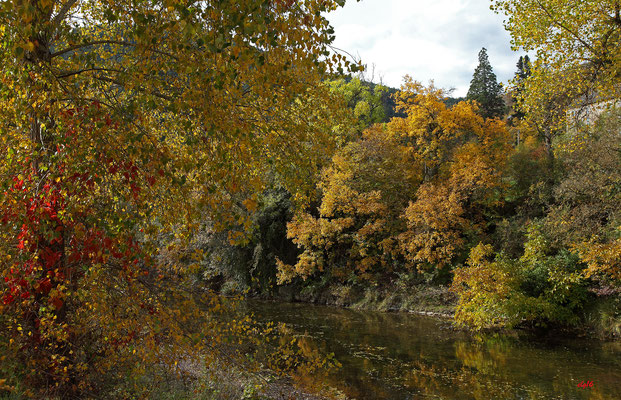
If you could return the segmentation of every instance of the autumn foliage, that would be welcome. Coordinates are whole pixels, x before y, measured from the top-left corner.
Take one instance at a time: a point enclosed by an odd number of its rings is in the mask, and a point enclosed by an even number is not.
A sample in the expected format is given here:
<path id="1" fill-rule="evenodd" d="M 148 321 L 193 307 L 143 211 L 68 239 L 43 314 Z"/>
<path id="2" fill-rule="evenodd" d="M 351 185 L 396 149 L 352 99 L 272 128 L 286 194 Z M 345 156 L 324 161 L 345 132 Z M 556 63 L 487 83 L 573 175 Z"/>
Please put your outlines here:
<path id="1" fill-rule="evenodd" d="M 471 103 L 460 103 L 450 108 L 443 103 L 445 93 L 433 87 L 426 88 L 408 77 L 396 99 L 398 108 L 408 116 L 393 119 L 384 126 L 374 126 L 365 131 L 361 140 L 351 143 L 337 154 L 325 172 L 319 188 L 323 193 L 317 217 L 307 213 L 297 217 L 289 226 L 289 236 L 304 250 L 295 266 L 280 264 L 281 281 L 287 281 L 297 275 L 304 278 L 323 272 L 342 280 L 357 276 L 363 279 L 378 279 L 386 274 L 412 269 L 440 268 L 455 259 L 464 251 L 467 238 L 477 238 L 484 234 L 483 218 L 486 211 L 498 206 L 501 200 L 493 190 L 502 188 L 501 171 L 509 151 L 508 132 L 500 120 L 486 120 L 477 114 L 477 106 Z"/>
<path id="2" fill-rule="evenodd" d="M 417 283 L 449 285 L 458 298 L 456 324 L 475 329 L 579 324 L 590 306 L 621 293 L 621 182 L 619 88 L 621 21 L 618 1 L 495 0 L 493 9 L 509 14 L 507 25 L 516 44 L 539 55 L 513 89 L 520 117 L 507 124 L 499 112 L 489 113 L 473 100 L 450 104 L 447 91 L 405 77 L 402 88 L 389 98 L 387 88 L 345 75 L 361 70 L 331 46 L 334 33 L 324 15 L 344 4 L 339 0 L 150 1 L 44 0 L 0 3 L 0 293 L 0 391 L 38 398 L 147 397 L 151 388 L 144 380 L 160 376 L 182 378 L 190 365 L 214 366 L 226 360 L 251 369 L 264 365 L 280 372 L 337 364 L 272 324 L 260 330 L 248 317 L 237 318 L 225 300 L 206 289 L 207 263 L 229 268 L 220 255 L 238 245 L 252 261 L 240 275 L 262 282 L 303 286 L 313 281 L 390 288 L 403 273 L 417 277 Z M 589 120 L 578 118 L 587 102 L 605 105 Z M 201 234 L 212 239 L 211 247 L 201 242 Z M 387 104 L 395 104 L 388 121 Z M 266 350 L 265 342 L 278 343 Z"/>
<path id="3" fill-rule="evenodd" d="M 328 53 L 333 33 L 322 13 L 338 8 L 339 1 L 112 2 L 66 1 L 4 2 L 0 5 L 0 58 L 4 61 L 0 78 L 0 312 L 0 394 L 6 390 L 33 397 L 138 397 L 148 395 L 147 376 L 184 375 L 183 363 L 209 364 L 216 359 L 245 359 L 230 343 L 260 335 L 250 332 L 252 323 L 243 319 L 223 321 L 224 302 L 195 284 L 202 252 L 187 252 L 202 221 L 209 218 L 219 230 L 232 226 L 240 229 L 229 240 L 238 241 L 250 224 L 248 214 L 256 208 L 256 192 L 276 174 L 299 202 L 306 197 L 307 182 L 341 139 L 334 127 L 344 118 L 339 101 L 322 82 L 332 72 L 358 69 L 341 55 Z M 275 350 L 272 364 L 282 363 Z M 295 351 L 295 339 L 287 345 Z M 291 366 L 299 364 L 291 354 Z"/>
<path id="4" fill-rule="evenodd" d="M 585 324 L 597 330 L 595 312 L 603 303 L 609 307 L 602 330 L 619 334 L 620 274 L 620 227 L 619 88 L 619 44 L 621 28 L 619 5 L 616 1 L 593 1 L 573 2 L 561 0 L 526 1 L 494 0 L 492 9 L 507 16 L 505 26 L 511 33 L 515 50 L 536 51 L 536 60 L 521 57 L 514 82 L 507 91 L 515 100 L 513 117 L 506 123 L 501 109 L 493 118 L 475 102 L 460 102 L 447 107 L 446 93 L 432 85 L 425 87 L 408 77 L 394 98 L 398 111 L 405 115 L 367 129 L 362 139 L 337 152 L 319 184 L 320 206 L 296 217 L 289 225 L 289 235 L 302 252 L 296 265 L 279 264 L 281 281 L 296 279 L 328 281 L 333 277 L 352 285 L 397 287 L 402 276 L 418 276 L 417 281 L 447 282 L 458 297 L 455 324 L 476 330 L 516 327 L 565 327 Z M 402 159 L 391 174 L 369 174 L 364 171 L 383 171 L 374 157 L 357 155 L 371 144 L 386 163 Z M 499 98 L 501 88 L 494 82 L 492 93 Z M 492 71 L 484 54 L 485 68 Z"/>
<path id="5" fill-rule="evenodd" d="M 524 121 L 512 121 L 511 127 L 498 118 L 483 118 L 476 103 L 464 101 L 447 107 L 445 93 L 432 85 L 425 87 L 407 76 L 400 91 L 395 96 L 397 107 L 405 116 L 369 127 L 361 138 L 338 151 L 324 172 L 319 187 L 320 205 L 296 216 L 288 225 L 288 235 L 301 251 L 296 264 L 279 263 L 279 282 L 334 281 L 349 285 L 394 287 L 401 276 L 419 276 L 415 280 L 448 284 L 458 297 L 455 323 L 476 330 L 521 326 L 576 325 L 597 301 L 598 296 L 614 296 L 619 287 L 619 205 L 618 110 L 604 111 L 593 125 L 584 124 L 562 132 L 550 122 L 542 134 L 539 117 L 557 118 L 563 102 L 537 115 L 527 113 Z"/>

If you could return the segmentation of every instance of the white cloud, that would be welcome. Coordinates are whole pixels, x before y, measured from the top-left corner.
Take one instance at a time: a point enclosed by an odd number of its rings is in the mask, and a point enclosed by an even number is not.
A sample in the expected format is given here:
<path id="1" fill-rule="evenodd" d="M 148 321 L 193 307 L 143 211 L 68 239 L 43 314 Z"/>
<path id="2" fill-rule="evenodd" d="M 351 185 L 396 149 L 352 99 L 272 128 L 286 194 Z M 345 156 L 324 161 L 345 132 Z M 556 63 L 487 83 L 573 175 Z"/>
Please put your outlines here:
<path id="1" fill-rule="evenodd" d="M 456 88 L 455 96 L 462 96 L 466 94 L 472 74 L 478 62 L 477 55 L 482 46 L 487 48 L 490 61 L 499 80 L 505 82 L 513 76 L 519 54 L 510 51 L 510 37 L 502 25 L 502 17 L 495 14 L 489 9 L 490 2 L 486 0 L 364 0 L 360 2 L 349 0 L 344 7 L 328 15 L 336 34 L 335 46 L 362 58 L 363 63 L 376 66 L 376 71 L 388 86 L 399 87 L 405 74 L 411 75 L 414 79 L 425 82 L 433 79 L 438 87 Z"/>

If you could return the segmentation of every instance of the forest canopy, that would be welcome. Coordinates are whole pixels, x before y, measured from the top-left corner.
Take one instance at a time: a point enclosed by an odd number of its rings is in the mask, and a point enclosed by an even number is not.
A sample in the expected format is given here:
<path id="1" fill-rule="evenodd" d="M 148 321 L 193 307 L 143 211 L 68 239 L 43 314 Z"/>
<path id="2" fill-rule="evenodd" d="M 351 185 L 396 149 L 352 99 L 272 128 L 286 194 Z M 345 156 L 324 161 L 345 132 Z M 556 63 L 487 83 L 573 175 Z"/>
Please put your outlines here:
<path id="1" fill-rule="evenodd" d="M 453 294 L 455 325 L 476 331 L 520 327 L 573 327 L 593 324 L 595 310 L 600 310 L 595 328 L 620 335 L 621 251 L 621 113 L 619 109 L 621 20 L 618 1 L 494 0 L 492 9 L 505 14 L 515 49 L 537 53 L 535 58 L 520 57 L 515 80 L 504 87 L 498 83 L 484 48 L 466 99 L 452 99 L 449 92 L 406 76 L 399 90 L 366 79 L 361 66 L 333 47 L 334 32 L 325 15 L 345 4 L 340 0 L 256 0 L 182 1 L 16 0 L 0 2 L 0 277 L 0 392 L 37 398 L 148 397 L 155 386 L 145 384 L 145 377 L 164 380 L 192 363 L 219 367 L 225 360 L 248 369 L 267 368 L 276 373 L 306 372 L 338 363 L 271 324 L 259 328 L 250 318 L 234 316 L 226 296 L 236 293 L 277 298 L 280 289 L 316 295 L 336 287 L 342 293 L 411 293 L 430 286 Z M 588 104 L 589 118 L 575 111 Z"/>

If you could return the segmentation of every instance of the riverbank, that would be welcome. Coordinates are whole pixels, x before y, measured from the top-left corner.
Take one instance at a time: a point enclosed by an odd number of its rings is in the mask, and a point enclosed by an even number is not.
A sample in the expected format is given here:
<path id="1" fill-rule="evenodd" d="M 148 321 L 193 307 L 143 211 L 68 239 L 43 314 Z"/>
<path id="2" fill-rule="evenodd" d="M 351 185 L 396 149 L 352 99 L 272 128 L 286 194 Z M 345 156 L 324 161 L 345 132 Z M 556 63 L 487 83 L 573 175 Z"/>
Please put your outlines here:
<path id="1" fill-rule="evenodd" d="M 237 366 L 229 364 L 223 365 L 213 365 L 207 370 L 202 363 L 198 362 L 180 364 L 181 374 L 170 376 L 166 379 L 158 382 L 150 382 L 159 400 L 190 400 L 194 399 L 213 400 L 315 400 L 325 400 L 329 398 L 320 393 L 312 393 L 295 384 L 291 378 L 279 377 L 269 371 L 251 373 Z M 145 379 L 152 379 L 153 375 Z"/>
<path id="2" fill-rule="evenodd" d="M 419 286 L 406 289 L 394 288 L 358 287 L 337 284 L 325 287 L 320 290 L 299 289 L 294 286 L 280 286 L 277 292 L 269 296 L 257 296 L 261 298 L 291 302 L 300 302 L 321 305 L 335 306 L 357 310 L 366 310 L 388 312 L 402 312 L 429 315 L 445 318 L 452 318 L 457 304 L 457 297 L 444 286 Z"/>
<path id="3" fill-rule="evenodd" d="M 409 287 L 364 287 L 335 284 L 319 288 L 311 286 L 303 288 L 293 285 L 280 286 L 270 294 L 255 294 L 248 297 L 266 300 L 307 303 L 317 305 L 324 305 L 356 310 L 410 313 L 431 316 L 444 319 L 453 319 L 457 305 L 457 296 L 446 286 L 420 285 Z M 531 331 L 539 335 L 560 335 L 570 337 L 586 337 L 609 341 L 621 341 L 621 297 L 613 295 L 597 297 L 582 313 L 578 324 L 571 326 L 523 326 L 518 329 Z"/>
<path id="4" fill-rule="evenodd" d="M 294 303 L 306 303 L 316 305 L 323 305 L 355 310 L 408 313 L 432 316 L 445 319 L 453 319 L 457 303 L 457 297 L 445 286 L 420 285 L 408 288 L 388 287 L 384 288 L 372 287 L 364 287 L 335 284 L 320 288 L 312 287 L 300 288 L 294 285 L 288 285 L 280 286 L 270 293 L 248 293 L 248 298 Z"/>

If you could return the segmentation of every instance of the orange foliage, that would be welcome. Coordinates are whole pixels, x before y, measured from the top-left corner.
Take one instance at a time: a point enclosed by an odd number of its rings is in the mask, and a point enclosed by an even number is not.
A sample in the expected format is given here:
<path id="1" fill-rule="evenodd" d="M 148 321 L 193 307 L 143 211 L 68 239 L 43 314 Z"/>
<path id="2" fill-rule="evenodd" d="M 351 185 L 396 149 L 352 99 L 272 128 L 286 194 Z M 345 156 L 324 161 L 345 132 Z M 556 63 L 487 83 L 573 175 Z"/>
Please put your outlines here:
<path id="1" fill-rule="evenodd" d="M 295 266 L 280 265 L 280 282 L 286 282 L 296 276 L 306 278 L 327 269 L 341 278 L 350 277 L 352 273 L 368 278 L 375 272 L 388 273 L 397 269 L 408 269 L 425 263 L 440 266 L 448 264 L 464 247 L 466 234 L 482 233 L 483 215 L 486 209 L 501 204 L 498 192 L 503 186 L 501 174 L 510 149 L 510 138 L 503 121 L 485 120 L 476 113 L 476 104 L 462 102 L 449 109 L 444 103 L 445 92 L 432 86 L 427 88 L 407 77 L 401 91 L 396 96 L 397 108 L 408 115 L 404 118 L 394 118 L 384 126 L 376 126 L 365 131 L 363 139 L 347 146 L 334 157 L 319 186 L 323 194 L 318 217 L 307 213 L 297 217 L 289 226 L 288 236 L 304 251 Z"/>
<path id="2" fill-rule="evenodd" d="M 403 221 L 398 217 L 418 185 L 420 172 L 417 163 L 411 160 L 405 147 L 398 144 L 385 129 L 375 127 L 365 131 L 361 141 L 351 143 L 335 156 L 331 166 L 325 170 L 320 186 L 323 194 L 318 217 L 305 213 L 295 218 L 288 226 L 288 237 L 304 250 L 295 266 L 279 264 L 279 282 L 287 282 L 297 275 L 304 279 L 329 267 L 330 273 L 341 279 L 349 278 L 352 273 L 368 279 L 375 272 L 393 269 L 400 256 L 396 235 L 403 229 Z"/>
<path id="3" fill-rule="evenodd" d="M 486 208 L 499 205 L 498 189 L 502 188 L 501 173 L 510 150 L 508 133 L 504 122 L 495 119 L 485 120 L 476 113 L 476 105 L 464 101 L 448 109 L 442 101 L 442 93 L 432 88 L 422 91 L 409 105 L 408 117 L 403 121 L 391 122 L 401 137 L 415 138 L 414 150 L 425 166 L 425 182 L 417 191 L 415 200 L 411 202 L 404 215 L 408 223 L 408 229 L 399 237 L 407 259 L 416 264 L 426 263 L 439 266 L 448 264 L 463 247 L 465 233 L 473 231 L 479 235 L 482 228 L 476 225 L 483 221 L 482 214 Z"/>

